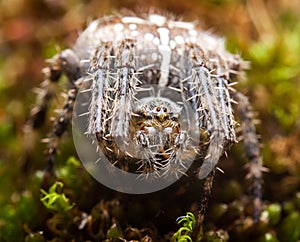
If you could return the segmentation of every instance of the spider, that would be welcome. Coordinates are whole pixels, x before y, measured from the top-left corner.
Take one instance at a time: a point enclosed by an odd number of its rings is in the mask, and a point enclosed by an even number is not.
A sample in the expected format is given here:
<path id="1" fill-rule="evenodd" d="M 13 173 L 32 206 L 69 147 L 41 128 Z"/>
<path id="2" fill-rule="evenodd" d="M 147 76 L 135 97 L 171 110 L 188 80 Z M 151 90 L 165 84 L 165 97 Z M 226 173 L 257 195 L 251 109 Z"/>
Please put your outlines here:
<path id="1" fill-rule="evenodd" d="M 229 150 L 231 144 L 237 143 L 236 130 L 237 124 L 235 112 L 242 131 L 243 141 L 248 161 L 248 173 L 247 177 L 250 181 L 250 189 L 253 195 L 254 217 L 258 220 L 261 204 L 262 162 L 260 156 L 259 142 L 256 133 L 253 116 L 248 99 L 233 88 L 237 80 L 243 78 L 243 71 L 248 68 L 247 62 L 243 61 L 240 56 L 226 51 L 223 39 L 203 30 L 200 26 L 193 23 L 178 21 L 168 17 L 155 14 L 150 14 L 142 17 L 117 15 L 105 17 L 91 22 L 85 30 L 81 33 L 72 49 L 67 49 L 56 55 L 49 61 L 49 65 L 45 70 L 46 79 L 38 96 L 37 104 L 31 111 L 28 127 L 38 129 L 44 122 L 49 103 L 55 94 L 55 88 L 62 75 L 66 76 L 70 84 L 65 103 L 55 121 L 48 140 L 46 173 L 51 174 L 60 139 L 71 121 L 74 110 L 74 104 L 79 93 L 90 92 L 87 114 L 86 135 L 93 138 L 110 162 L 126 171 L 138 171 L 142 174 L 152 174 L 165 175 L 170 173 L 181 174 L 186 167 L 186 161 L 193 159 L 203 162 L 197 172 L 198 179 L 204 179 L 203 195 L 198 220 L 199 222 L 205 212 L 212 189 L 215 172 L 220 157 Z"/>

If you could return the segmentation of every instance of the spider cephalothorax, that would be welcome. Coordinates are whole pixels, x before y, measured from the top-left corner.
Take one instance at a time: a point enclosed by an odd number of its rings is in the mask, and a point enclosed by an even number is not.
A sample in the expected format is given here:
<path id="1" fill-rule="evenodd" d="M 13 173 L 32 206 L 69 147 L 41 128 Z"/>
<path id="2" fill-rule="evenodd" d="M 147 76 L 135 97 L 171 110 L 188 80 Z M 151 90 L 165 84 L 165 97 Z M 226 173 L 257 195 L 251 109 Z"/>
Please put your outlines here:
<path id="1" fill-rule="evenodd" d="M 249 176 L 255 202 L 256 219 L 259 214 L 259 204 L 261 193 L 261 162 L 258 141 L 255 132 L 252 113 L 247 98 L 232 87 L 243 74 L 243 70 L 247 68 L 247 63 L 243 61 L 239 55 L 235 55 L 226 51 L 223 39 L 204 31 L 198 26 L 192 23 L 177 21 L 153 14 L 144 18 L 135 16 L 112 16 L 93 21 L 79 36 L 73 48 L 65 50 L 53 57 L 47 70 L 44 90 L 40 93 L 37 107 L 32 110 L 30 125 L 36 129 L 38 120 L 42 120 L 53 93 L 53 86 L 64 73 L 72 84 L 68 94 L 68 98 L 54 125 L 49 141 L 47 157 L 48 164 L 47 171 L 51 171 L 59 140 L 72 116 L 75 101 L 79 90 L 89 94 L 87 110 L 86 134 L 94 138 L 110 162 L 125 170 L 133 164 L 137 172 L 146 173 L 161 171 L 165 174 L 176 172 L 183 173 L 186 166 L 186 161 L 194 158 L 202 161 L 196 176 L 206 179 L 204 187 L 205 193 L 202 204 L 201 214 L 203 214 L 211 191 L 214 171 L 221 156 L 233 143 L 237 143 L 235 129 L 238 118 L 243 132 L 246 154 L 249 160 Z M 162 89 L 168 90 L 164 96 Z M 158 92 L 152 95 L 155 88 Z M 233 116 L 236 109 L 237 117 Z"/>
<path id="2" fill-rule="evenodd" d="M 167 167 L 169 162 L 173 162 L 173 153 L 176 152 L 176 148 L 179 144 L 180 129 L 179 118 L 181 108 L 170 100 L 165 98 L 153 98 L 149 97 L 141 100 L 141 104 L 135 108 L 135 113 L 138 115 L 133 119 L 132 126 L 134 127 L 133 136 L 138 149 L 141 148 L 140 154 L 147 155 L 141 160 L 146 160 L 141 165 L 150 165 L 151 171 L 162 169 Z"/>

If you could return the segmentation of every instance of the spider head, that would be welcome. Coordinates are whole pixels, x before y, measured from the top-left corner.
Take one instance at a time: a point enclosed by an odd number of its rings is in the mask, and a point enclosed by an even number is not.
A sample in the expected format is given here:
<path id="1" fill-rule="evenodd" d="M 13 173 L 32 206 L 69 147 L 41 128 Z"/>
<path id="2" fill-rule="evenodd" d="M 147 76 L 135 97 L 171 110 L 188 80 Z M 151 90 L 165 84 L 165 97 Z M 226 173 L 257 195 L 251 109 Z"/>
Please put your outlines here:
<path id="1" fill-rule="evenodd" d="M 167 123 L 178 123 L 179 115 L 180 117 L 181 107 L 174 102 L 167 98 L 159 97 L 155 97 L 157 98 L 144 98 L 140 100 L 139 105 L 136 106 L 135 112 L 139 115 L 140 119 L 149 124 L 151 123 L 155 123 L 158 125 L 167 125 Z"/>
<path id="2" fill-rule="evenodd" d="M 186 162 L 192 162 L 193 158 L 195 157 L 194 146 L 191 145 L 194 140 L 200 140 L 194 137 L 198 133 L 189 134 L 188 126 L 189 120 L 187 120 L 186 109 L 180 106 L 177 102 L 165 97 L 147 97 L 139 100 L 138 104 L 135 106 L 134 111 L 135 114 L 131 120 L 133 129 L 131 131 L 134 142 L 132 154 L 137 158 L 141 159 L 142 164 L 140 168 L 144 173 L 159 172 L 157 171 L 167 172 L 170 168 L 172 174 L 184 170 Z"/>
<path id="3" fill-rule="evenodd" d="M 137 114 L 133 120 L 133 128 L 134 126 L 133 135 L 135 140 L 143 147 L 156 147 L 158 153 L 162 152 L 165 149 L 171 148 L 169 146 L 175 143 L 175 140 L 178 135 L 180 131 L 180 125 L 179 120 L 181 109 L 176 103 L 167 98 L 158 97 L 154 97 L 148 98 L 148 97 L 140 100 L 139 104 L 135 107 L 135 114 Z"/>

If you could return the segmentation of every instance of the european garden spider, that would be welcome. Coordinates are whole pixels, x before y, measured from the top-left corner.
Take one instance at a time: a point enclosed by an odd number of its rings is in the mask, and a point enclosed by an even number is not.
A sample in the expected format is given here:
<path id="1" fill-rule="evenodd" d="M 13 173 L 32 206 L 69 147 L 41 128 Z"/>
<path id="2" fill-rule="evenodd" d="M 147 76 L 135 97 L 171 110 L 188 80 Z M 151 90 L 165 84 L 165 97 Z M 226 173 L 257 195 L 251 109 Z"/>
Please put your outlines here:
<path id="1" fill-rule="evenodd" d="M 247 98 L 233 88 L 234 80 L 241 78 L 248 65 L 240 56 L 229 53 L 225 50 L 223 39 L 209 33 L 192 23 L 177 21 L 160 15 L 150 14 L 142 17 L 114 15 L 93 21 L 79 36 L 73 48 L 65 50 L 53 57 L 45 70 L 46 78 L 39 93 L 37 105 L 32 109 L 28 127 L 35 129 L 41 126 L 45 117 L 50 101 L 55 94 L 55 87 L 62 75 L 66 76 L 71 84 L 66 101 L 54 124 L 48 143 L 46 173 L 51 173 L 60 138 L 72 119 L 74 104 L 80 89 L 90 93 L 87 115 L 88 119 L 86 134 L 95 139 L 100 149 L 112 163 L 124 170 L 137 171 L 144 174 L 156 173 L 160 175 L 183 173 L 186 166 L 186 160 L 192 159 L 203 161 L 197 173 L 198 178 L 205 179 L 203 196 L 199 216 L 203 217 L 211 192 L 216 167 L 221 156 L 229 149 L 230 145 L 237 142 L 235 129 L 237 125 L 233 109 L 239 118 L 248 164 L 248 178 L 251 184 L 250 189 L 253 195 L 255 218 L 259 218 L 260 208 L 262 173 L 262 165 L 259 146 L 250 106 Z M 124 140 L 124 148 L 119 144 L 118 140 Z M 182 113 L 186 114 L 186 118 L 181 122 Z M 177 101 L 173 100 L 173 94 L 178 96 Z M 165 90 L 171 94 L 165 95 Z M 187 130 L 182 129 L 185 125 Z"/>

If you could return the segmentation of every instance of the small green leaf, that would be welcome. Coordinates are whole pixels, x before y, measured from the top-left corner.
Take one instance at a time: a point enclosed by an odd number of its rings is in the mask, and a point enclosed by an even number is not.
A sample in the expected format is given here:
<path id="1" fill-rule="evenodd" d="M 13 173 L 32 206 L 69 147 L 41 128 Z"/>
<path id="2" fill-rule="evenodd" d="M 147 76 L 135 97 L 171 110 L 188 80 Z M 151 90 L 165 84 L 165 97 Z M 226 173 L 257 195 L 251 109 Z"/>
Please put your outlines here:
<path id="1" fill-rule="evenodd" d="M 181 216 L 177 218 L 177 222 L 178 224 L 182 224 L 182 227 L 178 229 L 178 230 L 173 236 L 173 241 L 180 242 L 187 242 L 192 241 L 191 236 L 193 229 L 196 223 L 196 220 L 194 214 L 190 212 L 187 212 L 185 216 Z"/>
<path id="2" fill-rule="evenodd" d="M 108 239 L 119 239 L 117 238 L 121 237 L 122 233 L 122 231 L 120 227 L 118 227 L 115 223 L 108 229 L 106 237 Z"/>
<path id="3" fill-rule="evenodd" d="M 60 212 L 64 212 L 69 210 L 73 208 L 74 204 L 70 205 L 69 199 L 62 193 L 57 193 L 57 189 L 63 187 L 63 183 L 59 182 L 57 182 L 50 187 L 48 192 L 41 190 L 42 196 L 41 201 L 44 205 L 47 208 L 54 211 Z"/>

